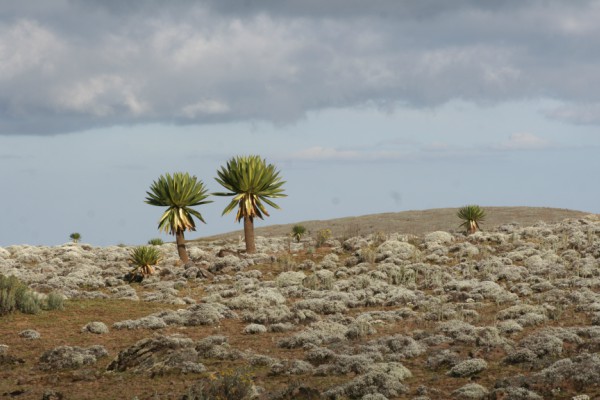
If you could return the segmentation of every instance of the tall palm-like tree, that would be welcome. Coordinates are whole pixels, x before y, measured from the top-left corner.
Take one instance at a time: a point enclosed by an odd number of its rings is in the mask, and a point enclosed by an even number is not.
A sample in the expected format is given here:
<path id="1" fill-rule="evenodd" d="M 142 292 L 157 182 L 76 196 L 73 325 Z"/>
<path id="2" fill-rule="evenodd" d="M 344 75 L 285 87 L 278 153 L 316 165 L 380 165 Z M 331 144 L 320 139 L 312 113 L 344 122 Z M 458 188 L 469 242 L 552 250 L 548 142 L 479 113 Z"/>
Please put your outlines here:
<path id="1" fill-rule="evenodd" d="M 191 176 L 187 173 L 176 172 L 172 176 L 169 174 L 161 175 L 158 180 L 154 181 L 147 193 L 146 203 L 155 206 L 168 207 L 161 217 L 158 224 L 158 229 L 175 236 L 179 257 L 184 263 L 189 261 L 189 257 L 186 250 L 184 232 L 186 231 L 195 231 L 196 227 L 192 216 L 205 223 L 202 215 L 191 207 L 209 203 L 213 201 L 205 199 L 209 196 L 202 181 L 197 179 L 196 176 Z"/>
<path id="2" fill-rule="evenodd" d="M 255 155 L 248 156 L 238 156 L 229 160 L 226 166 L 217 171 L 218 177 L 214 179 L 225 188 L 228 192 L 213 193 L 219 196 L 233 196 L 232 200 L 222 213 L 223 216 L 238 207 L 236 222 L 244 221 L 244 231 L 247 253 L 252 253 L 256 251 L 254 235 L 254 218 L 258 217 L 264 220 L 263 215 L 269 216 L 263 202 L 274 208 L 279 209 L 280 207 L 268 199 L 286 197 L 282 185 L 286 182 L 281 180 L 279 173 L 272 164 L 267 164 L 265 160 Z"/>
<path id="3" fill-rule="evenodd" d="M 480 229 L 479 224 L 481 222 L 485 219 L 485 212 L 480 206 L 476 205 L 468 205 L 463 207 L 458 210 L 457 215 L 464 222 L 459 226 L 465 227 L 468 235 L 474 233 Z"/>

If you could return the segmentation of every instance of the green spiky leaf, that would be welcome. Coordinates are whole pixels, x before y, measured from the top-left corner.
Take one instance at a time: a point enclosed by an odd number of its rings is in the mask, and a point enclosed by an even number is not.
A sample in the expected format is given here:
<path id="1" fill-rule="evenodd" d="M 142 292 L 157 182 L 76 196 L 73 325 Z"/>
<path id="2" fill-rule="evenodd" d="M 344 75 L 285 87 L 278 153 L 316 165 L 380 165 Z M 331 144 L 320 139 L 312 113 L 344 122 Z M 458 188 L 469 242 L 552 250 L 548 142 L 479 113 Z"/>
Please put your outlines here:
<path id="1" fill-rule="evenodd" d="M 459 209 L 457 213 L 458 218 L 464 222 L 460 226 L 465 228 L 468 233 L 473 233 L 480 229 L 479 224 L 481 222 L 486 218 L 485 212 L 480 206 L 476 205 L 468 205 Z"/>
<path id="2" fill-rule="evenodd" d="M 281 180 L 279 173 L 272 164 L 267 164 L 265 160 L 256 155 L 235 157 L 228 161 L 226 165 L 217 171 L 216 181 L 228 191 L 213 193 L 218 196 L 233 196 L 232 200 L 223 211 L 223 216 L 237 208 L 236 222 L 240 221 L 245 217 L 253 218 L 257 217 L 262 219 L 269 215 L 263 202 L 274 208 L 279 209 L 279 206 L 269 199 L 287 197 L 282 187 L 285 182 Z"/>
<path id="3" fill-rule="evenodd" d="M 212 202 L 211 200 L 206 200 L 209 195 L 202 181 L 197 179 L 196 176 L 191 176 L 187 173 L 176 172 L 172 175 L 169 174 L 161 175 L 158 180 L 154 181 L 147 193 L 146 203 L 155 206 L 168 207 L 159 220 L 158 229 L 174 235 L 177 232 L 194 231 L 196 227 L 193 216 L 204 223 L 203 215 L 190 207 L 206 204 Z"/>

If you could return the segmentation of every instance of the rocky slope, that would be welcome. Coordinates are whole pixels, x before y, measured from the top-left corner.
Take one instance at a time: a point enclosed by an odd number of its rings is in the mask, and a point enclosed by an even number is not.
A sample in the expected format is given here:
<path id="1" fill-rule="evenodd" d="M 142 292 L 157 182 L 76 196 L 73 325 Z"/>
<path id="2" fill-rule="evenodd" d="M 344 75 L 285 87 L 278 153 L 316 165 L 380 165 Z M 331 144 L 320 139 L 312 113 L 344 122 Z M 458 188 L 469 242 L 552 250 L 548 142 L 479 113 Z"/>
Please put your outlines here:
<path id="1" fill-rule="evenodd" d="M 88 347 L 66 346 L 49 349 L 39 357 L 39 369 L 75 369 L 96 364 L 101 357 L 111 358 L 106 370 L 113 374 L 183 374 L 200 377 L 223 366 L 241 362 L 255 368 L 255 397 L 288 398 L 285 390 L 277 391 L 268 382 L 283 376 L 296 378 L 308 387 L 316 387 L 323 398 L 380 399 L 392 398 L 435 399 L 493 399 L 594 398 L 600 395 L 600 216 L 592 215 L 551 224 L 541 223 L 531 226 L 504 225 L 466 237 L 462 234 L 437 231 L 420 236 L 380 233 L 328 241 L 325 248 L 315 249 L 314 239 L 292 244 L 288 238 L 257 238 L 258 254 L 244 255 L 241 243 L 223 241 L 189 245 L 192 262 L 180 266 L 172 243 L 160 247 L 165 256 L 155 275 L 137 284 L 123 279 L 131 269 L 127 262 L 129 247 L 99 248 L 83 244 L 68 244 L 56 247 L 12 246 L 0 249 L 0 274 L 16 276 L 41 293 L 57 291 L 69 299 L 123 299 L 179 305 L 135 319 L 122 320 L 107 326 L 96 320 L 82 330 L 102 335 L 108 332 L 138 330 L 146 333 L 144 339 L 111 354 L 91 340 Z M 188 333 L 196 327 L 226 327 L 229 321 L 236 322 L 236 334 L 256 338 L 256 348 L 235 347 L 227 330 L 194 341 Z M 0 358 L 20 350 L 0 343 Z M 163 333 L 177 327 L 177 335 Z"/>

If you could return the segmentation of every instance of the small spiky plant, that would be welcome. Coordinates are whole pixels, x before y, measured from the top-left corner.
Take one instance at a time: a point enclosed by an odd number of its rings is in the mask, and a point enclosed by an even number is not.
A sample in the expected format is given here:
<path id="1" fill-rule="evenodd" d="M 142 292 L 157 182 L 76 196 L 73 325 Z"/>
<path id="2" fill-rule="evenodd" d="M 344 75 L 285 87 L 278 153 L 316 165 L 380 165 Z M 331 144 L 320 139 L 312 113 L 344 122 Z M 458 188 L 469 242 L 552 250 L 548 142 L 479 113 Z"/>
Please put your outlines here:
<path id="1" fill-rule="evenodd" d="M 292 229 L 292 234 L 291 232 L 292 237 L 297 241 L 295 242 L 300 242 L 300 241 L 303 235 L 304 236 L 306 232 L 306 228 L 302 225 L 294 225 Z"/>
<path id="2" fill-rule="evenodd" d="M 133 264 L 134 268 L 131 273 L 131 275 L 140 275 L 145 276 L 152 275 L 154 271 L 153 266 L 159 263 L 162 259 L 162 255 L 159 249 L 153 246 L 140 246 L 133 249 L 130 255 L 129 262 Z"/>
<path id="3" fill-rule="evenodd" d="M 468 205 L 459 209 L 457 213 L 458 218 L 464 221 L 460 226 L 465 228 L 468 234 L 472 234 L 476 232 L 480 229 L 479 224 L 480 222 L 484 221 L 486 215 L 484 210 L 480 206 L 476 205 Z"/>
<path id="4" fill-rule="evenodd" d="M 69 236 L 73 243 L 78 243 L 81 239 L 81 234 L 77 232 L 74 232 Z"/>
<path id="5" fill-rule="evenodd" d="M 147 241 L 149 242 L 146 242 L 150 245 L 159 246 L 164 244 L 164 241 L 160 238 L 153 238 Z"/>

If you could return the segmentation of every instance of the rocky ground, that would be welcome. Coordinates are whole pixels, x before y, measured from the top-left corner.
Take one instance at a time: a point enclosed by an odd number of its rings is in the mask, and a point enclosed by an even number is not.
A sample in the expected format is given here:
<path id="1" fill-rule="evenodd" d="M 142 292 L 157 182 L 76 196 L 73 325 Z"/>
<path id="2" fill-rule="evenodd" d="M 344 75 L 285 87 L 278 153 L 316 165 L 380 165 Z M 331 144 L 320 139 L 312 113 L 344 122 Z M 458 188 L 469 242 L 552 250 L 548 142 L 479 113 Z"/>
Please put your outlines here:
<path id="1" fill-rule="evenodd" d="M 600 216 L 592 215 L 555 223 L 539 223 L 532 226 L 502 225 L 467 237 L 463 233 L 438 231 L 419 236 L 379 233 L 330 241 L 318 249 L 311 237 L 294 244 L 287 237 L 257 238 L 258 254 L 245 255 L 238 240 L 191 244 L 188 248 L 192 261 L 181 266 L 173 244 L 159 246 L 165 256 L 154 276 L 133 283 L 123 279 L 132 268 L 127 261 L 131 248 L 68 244 L 56 247 L 12 246 L 0 249 L 0 274 L 16 276 L 39 293 L 60 292 L 68 299 L 65 311 L 45 311 L 42 316 L 13 315 L 0 318 L 0 394 L 9 398 L 190 398 L 195 385 L 224 371 L 242 368 L 253 384 L 254 398 L 403 399 L 600 399 Z"/>

